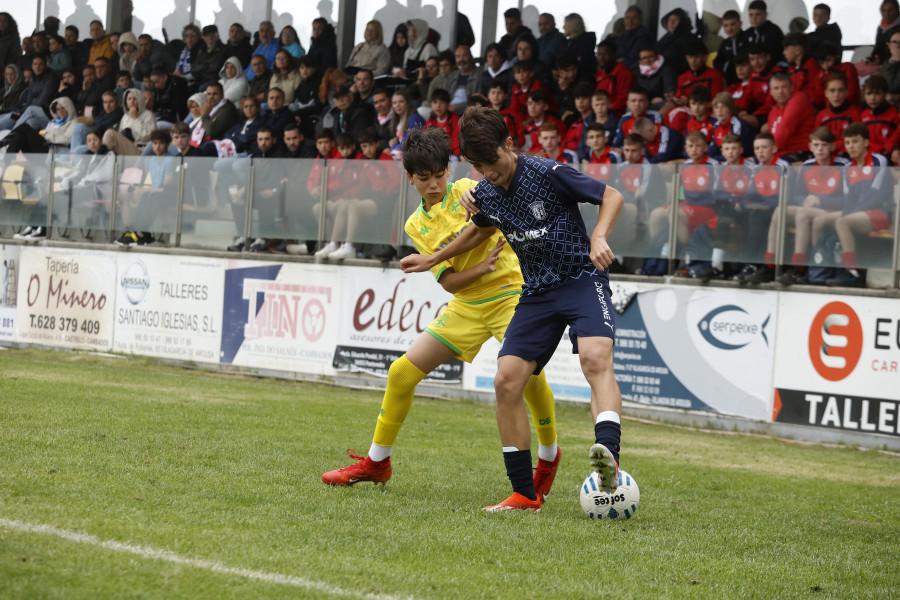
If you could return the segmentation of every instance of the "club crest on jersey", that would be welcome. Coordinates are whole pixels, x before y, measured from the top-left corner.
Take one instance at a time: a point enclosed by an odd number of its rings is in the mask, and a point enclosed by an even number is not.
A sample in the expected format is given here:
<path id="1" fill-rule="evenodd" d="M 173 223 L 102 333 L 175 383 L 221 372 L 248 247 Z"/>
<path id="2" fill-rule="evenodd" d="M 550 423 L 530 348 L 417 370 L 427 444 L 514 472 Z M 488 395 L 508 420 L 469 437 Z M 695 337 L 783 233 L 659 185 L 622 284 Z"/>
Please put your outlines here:
<path id="1" fill-rule="evenodd" d="M 530 210 L 535 219 L 540 220 L 544 220 L 547 216 L 543 201 L 539 201 L 532 203 L 529 207 Z"/>

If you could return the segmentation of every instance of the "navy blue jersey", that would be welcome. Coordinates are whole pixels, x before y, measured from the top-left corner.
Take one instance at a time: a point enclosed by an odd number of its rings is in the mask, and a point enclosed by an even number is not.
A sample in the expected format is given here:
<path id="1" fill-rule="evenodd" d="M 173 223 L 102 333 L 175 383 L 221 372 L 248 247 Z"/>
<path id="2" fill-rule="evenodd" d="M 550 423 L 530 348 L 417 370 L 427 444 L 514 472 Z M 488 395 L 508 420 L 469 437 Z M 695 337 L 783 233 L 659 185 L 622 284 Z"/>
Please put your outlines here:
<path id="1" fill-rule="evenodd" d="M 519 155 L 516 169 L 508 191 L 484 179 L 473 190 L 480 213 L 473 218 L 473 222 L 480 227 L 494 226 L 501 230 L 518 257 L 525 282 L 521 296 L 538 295 L 566 281 L 599 272 L 590 260 L 590 238 L 578 208 L 579 201 L 600 205 L 606 185 L 567 166 L 545 158 Z"/>

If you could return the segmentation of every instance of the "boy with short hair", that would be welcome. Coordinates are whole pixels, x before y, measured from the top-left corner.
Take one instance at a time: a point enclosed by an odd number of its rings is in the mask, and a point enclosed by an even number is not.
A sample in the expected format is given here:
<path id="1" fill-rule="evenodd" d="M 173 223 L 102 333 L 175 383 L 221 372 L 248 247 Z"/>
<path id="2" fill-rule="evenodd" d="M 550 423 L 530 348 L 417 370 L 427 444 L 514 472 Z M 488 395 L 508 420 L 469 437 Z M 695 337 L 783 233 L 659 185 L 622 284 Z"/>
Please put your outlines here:
<path id="1" fill-rule="evenodd" d="M 567 132 L 567 128 L 563 122 L 548 113 L 549 106 L 549 102 L 547 94 L 544 90 L 536 90 L 528 93 L 527 108 L 529 117 L 524 123 L 524 127 L 526 136 L 525 143 L 521 150 L 534 154 L 542 152 L 542 149 L 539 138 L 539 127 L 545 122 L 553 123 L 564 137 Z"/>
<path id="2" fill-rule="evenodd" d="M 348 452 L 358 463 L 321 475 L 324 483 L 348 487 L 362 480 L 383 484 L 392 476 L 390 458 L 395 441 L 412 404 L 416 385 L 441 364 L 454 357 L 470 362 L 490 336 L 502 341 L 524 285 L 516 254 L 503 249 L 504 239 L 500 231 L 493 231 L 471 248 L 453 257 L 434 261 L 430 269 L 440 285 L 455 297 L 417 339 L 405 354 L 389 366 L 387 386 L 371 446 L 365 458 Z M 464 191 L 475 186 L 476 182 L 466 178 L 448 184 L 449 145 L 445 133 L 439 128 L 412 130 L 403 146 L 403 160 L 408 179 L 421 196 L 421 205 L 407 220 L 405 230 L 423 256 L 434 256 L 440 249 L 472 227 L 466 220 L 466 213 L 459 200 Z M 519 475 L 527 477 L 530 494 L 516 499 L 515 509 L 538 511 L 549 493 L 561 456 L 557 443 L 553 396 L 540 368 L 523 383 L 524 397 L 532 414 L 540 444 L 538 465 L 533 477 L 529 453 L 527 465 Z M 498 423 L 502 430 L 508 423 L 500 420 L 501 412 L 498 405 Z"/>
<path id="3" fill-rule="evenodd" d="M 863 92 L 866 108 L 862 111 L 860 121 L 869 128 L 869 137 L 868 152 L 886 155 L 891 153 L 890 139 L 900 123 L 900 115 L 896 107 L 890 105 L 886 100 L 888 88 L 886 79 L 880 75 L 872 75 L 865 82 L 863 86 Z"/>
<path id="4" fill-rule="evenodd" d="M 646 143 L 646 149 L 648 161 L 653 164 L 665 163 L 682 160 L 684 146 L 684 138 L 675 130 L 667 126 L 654 124 L 650 119 L 644 117 L 635 121 L 633 131 L 643 137 Z"/>
<path id="5" fill-rule="evenodd" d="M 563 121 L 568 127 L 568 131 L 563 143 L 563 148 L 567 150 L 577 151 L 582 139 L 585 137 L 584 127 L 593 121 L 588 121 L 593 115 L 591 104 L 591 97 L 594 90 L 589 82 L 583 81 L 575 85 L 573 94 L 574 100 L 575 111 L 561 117 Z"/>
<path id="6" fill-rule="evenodd" d="M 749 56 L 746 52 L 742 52 L 734 59 L 735 71 L 737 81 L 729 86 L 725 91 L 731 95 L 735 102 L 736 109 L 735 114 L 746 113 L 752 112 L 751 102 L 752 98 L 751 90 L 752 74 L 752 68 L 750 64 Z"/>
<path id="7" fill-rule="evenodd" d="M 380 148 L 378 136 L 372 128 L 368 128 L 360 134 L 359 141 L 360 149 L 366 160 L 384 160 L 391 161 L 393 160 L 389 152 L 383 151 Z"/>
<path id="8" fill-rule="evenodd" d="M 620 154 L 606 145 L 606 131 L 602 124 L 598 123 L 592 123 L 587 126 L 585 134 L 587 149 L 587 153 L 582 155 L 581 162 L 585 164 L 614 164 L 622 162 L 622 158 Z"/>
<path id="9" fill-rule="evenodd" d="M 861 120 L 861 109 L 847 101 L 848 91 L 845 73 L 834 72 L 829 74 L 825 81 L 825 89 L 826 107 L 817 113 L 815 124 L 816 128 L 824 126 L 831 130 L 835 138 L 835 147 L 834 152 L 838 154 L 842 153 L 844 149 L 842 134 L 844 129 L 850 124 Z"/>
<path id="10" fill-rule="evenodd" d="M 808 37 L 802 33 L 796 32 L 787 34 L 783 40 L 783 54 L 788 65 L 787 72 L 791 79 L 794 91 L 803 91 L 818 108 L 824 105 L 824 89 L 822 85 L 821 68 L 815 59 L 807 54 Z"/>
<path id="11" fill-rule="evenodd" d="M 708 51 L 704 42 L 698 39 L 692 39 L 685 43 L 685 53 L 689 69 L 679 76 L 675 96 L 660 112 L 667 116 L 669 126 L 680 132 L 684 130 L 684 124 L 691 114 L 685 110 L 672 110 L 678 107 L 686 107 L 689 102 L 691 90 L 698 86 L 706 86 L 710 92 L 710 97 L 724 90 L 724 80 L 721 72 L 706 65 L 708 57 Z"/>
<path id="12" fill-rule="evenodd" d="M 540 371 L 554 353 L 562 334 L 568 326 L 574 349 L 579 353 L 583 372 L 591 388 L 591 408 L 595 442 L 588 453 L 602 490 L 611 491 L 617 488 L 621 398 L 613 372 L 612 353 L 615 328 L 606 270 L 616 257 L 607 242 L 624 203 L 621 193 L 568 167 L 537 157 L 513 154 L 512 141 L 502 119 L 495 111 L 474 107 L 467 110 L 461 122 L 462 153 L 486 179 L 461 197 L 461 204 L 474 215 L 474 227 L 468 227 L 452 242 L 431 256 L 410 255 L 400 262 L 405 272 L 422 271 L 480 245 L 494 235 L 496 222 L 519 258 L 525 280 L 521 298 L 505 334 L 494 379 L 503 456 L 514 494 L 502 502 L 484 509 L 490 512 L 519 509 L 533 510 L 529 429 L 521 393 L 531 375 Z M 599 217 L 591 235 L 587 234 L 577 203 L 587 202 L 599 205 Z"/>
<path id="13" fill-rule="evenodd" d="M 561 146 L 561 140 L 558 129 L 554 124 L 545 122 L 539 127 L 539 141 L 544 151 L 538 155 L 564 164 L 577 163 L 577 157 L 573 151 L 569 150 L 564 150 Z"/>
<path id="14" fill-rule="evenodd" d="M 517 112 L 506 105 L 507 93 L 507 87 L 505 83 L 496 79 L 489 85 L 488 98 L 491 107 L 500 112 L 506 122 L 511 135 L 516 142 L 519 148 L 525 144 L 525 130 L 523 117 Z"/>
<path id="15" fill-rule="evenodd" d="M 764 264 L 747 263 L 734 278 L 741 283 L 758 283 L 771 282 L 774 278 L 774 253 L 769 254 L 759 242 L 767 237 L 762 233 L 768 231 L 773 213 L 779 202 L 781 177 L 790 167 L 789 163 L 778 157 L 778 148 L 772 133 L 758 133 L 754 140 L 754 158 L 747 162 L 751 165 L 751 186 L 741 205 L 745 211 L 746 225 L 746 239 L 752 243 L 747 253 L 756 256 L 764 254 Z"/>
<path id="16" fill-rule="evenodd" d="M 454 112 L 450 110 L 450 96 L 448 91 L 442 88 L 438 88 L 433 91 L 431 101 L 432 114 L 426 122 L 423 128 L 440 127 L 446 131 L 450 142 L 452 157 L 453 160 L 458 160 L 459 154 L 459 116 Z"/>
<path id="17" fill-rule="evenodd" d="M 585 84 L 591 86 L 590 82 L 585 81 L 581 82 L 576 83 L 578 68 L 578 59 L 571 51 L 561 51 L 556 58 L 556 67 L 558 75 L 556 79 L 549 82 L 548 90 L 551 98 L 556 99 L 558 103 L 558 109 L 561 119 L 568 124 L 571 118 L 568 114 L 577 112 L 575 105 L 575 91 L 578 83 Z"/>
<path id="18" fill-rule="evenodd" d="M 516 62 L 513 68 L 513 74 L 514 82 L 511 89 L 510 108 L 524 118 L 528 115 L 527 108 L 527 100 L 530 92 L 538 90 L 546 90 L 545 86 L 534 77 L 534 67 L 530 60 Z M 549 110 L 555 113 L 555 100 L 548 95 L 549 101 Z"/>
<path id="19" fill-rule="evenodd" d="M 662 125 L 662 117 L 658 111 L 649 110 L 649 95 L 647 91 L 642 88 L 635 87 L 629 90 L 626 103 L 628 110 L 618 121 L 615 136 L 611 145 L 616 148 L 620 148 L 626 136 L 633 132 L 635 121 L 643 117 L 650 118 L 654 124 Z"/>
<path id="20" fill-rule="evenodd" d="M 706 138 L 708 144 L 712 142 L 714 131 L 717 125 L 716 121 L 712 118 L 710 110 L 712 98 L 709 88 L 703 85 L 699 85 L 692 88 L 690 92 L 689 101 L 690 117 L 686 124 L 685 131 L 679 131 L 683 136 L 695 131 L 701 132 Z"/>
<path id="21" fill-rule="evenodd" d="M 814 56 L 820 68 L 819 74 L 822 79 L 832 73 L 839 72 L 844 74 L 847 82 L 848 90 L 848 101 L 853 105 L 859 105 L 862 100 L 858 71 L 853 63 L 845 62 L 841 62 L 842 51 L 831 42 L 821 42 L 814 52 Z"/>
<path id="22" fill-rule="evenodd" d="M 893 179 L 890 174 L 888 161 L 882 156 L 872 152 L 869 138 L 870 128 L 860 123 L 853 123 L 843 130 L 843 134 L 846 151 L 852 161 L 846 172 L 848 191 L 840 215 L 835 211 L 816 217 L 813 222 L 813 236 L 815 240 L 833 226 L 841 243 L 843 270 L 837 276 L 826 281 L 828 286 L 853 287 L 863 287 L 865 283 L 863 274 L 857 269 L 856 235 L 865 235 L 873 231 L 891 229 Z"/>
<path id="23" fill-rule="evenodd" d="M 337 135 L 335 142 L 338 150 L 342 158 L 347 159 L 360 159 L 365 158 L 363 154 L 357 150 L 357 146 L 351 135 L 344 133 L 342 133 Z"/>
<path id="24" fill-rule="evenodd" d="M 807 258 L 812 232 L 812 226 L 815 219 L 829 212 L 842 210 L 846 192 L 845 167 L 851 163 L 846 159 L 836 156 L 836 138 L 833 130 L 826 126 L 820 126 L 810 134 L 810 147 L 813 157 L 803 163 L 793 182 L 791 203 L 786 210 L 788 221 L 792 221 L 795 227 L 794 248 L 790 265 L 777 280 L 784 285 L 808 283 L 804 264 Z M 770 226 L 768 239 L 767 254 L 774 254 L 776 250 L 778 222 L 777 212 Z"/>
<path id="25" fill-rule="evenodd" d="M 726 92 L 721 92 L 714 97 L 712 105 L 713 115 L 716 121 L 709 152 L 715 158 L 723 157 L 722 150 L 724 138 L 730 134 L 736 135 L 740 140 L 742 148 L 742 156 L 752 156 L 754 131 L 747 122 L 736 116 L 737 107 L 733 98 Z"/>

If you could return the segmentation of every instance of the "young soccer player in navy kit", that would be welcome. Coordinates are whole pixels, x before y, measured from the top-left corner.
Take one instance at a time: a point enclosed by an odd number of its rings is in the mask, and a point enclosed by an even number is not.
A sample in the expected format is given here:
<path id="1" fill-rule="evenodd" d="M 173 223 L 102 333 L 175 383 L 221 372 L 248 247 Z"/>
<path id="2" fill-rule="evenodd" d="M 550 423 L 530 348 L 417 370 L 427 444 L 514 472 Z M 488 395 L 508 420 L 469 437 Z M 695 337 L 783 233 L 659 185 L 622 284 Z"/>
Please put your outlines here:
<path id="1" fill-rule="evenodd" d="M 530 430 L 521 394 L 529 378 L 544 367 L 553 354 L 567 325 L 584 373 L 591 388 L 591 410 L 595 425 L 595 443 L 588 454 L 593 468 L 599 473 L 602 490 L 613 491 L 617 487 L 621 397 L 613 372 L 614 312 L 610 297 L 607 269 L 615 257 L 607 241 L 622 209 L 623 197 L 618 191 L 561 164 L 543 158 L 515 154 L 505 122 L 496 110 L 471 106 L 460 121 L 461 152 L 486 179 L 463 195 L 460 202 L 473 214 L 476 227 L 469 227 L 439 252 L 429 255 L 411 255 L 400 261 L 405 272 L 422 271 L 481 244 L 499 228 L 518 257 L 525 281 L 518 307 L 508 327 L 499 355 L 495 386 L 498 422 L 507 472 L 514 494 L 497 505 L 486 507 L 486 511 L 532 510 L 536 499 L 531 473 Z M 599 217 L 592 234 L 588 234 L 578 208 L 579 201 L 600 205 Z"/>

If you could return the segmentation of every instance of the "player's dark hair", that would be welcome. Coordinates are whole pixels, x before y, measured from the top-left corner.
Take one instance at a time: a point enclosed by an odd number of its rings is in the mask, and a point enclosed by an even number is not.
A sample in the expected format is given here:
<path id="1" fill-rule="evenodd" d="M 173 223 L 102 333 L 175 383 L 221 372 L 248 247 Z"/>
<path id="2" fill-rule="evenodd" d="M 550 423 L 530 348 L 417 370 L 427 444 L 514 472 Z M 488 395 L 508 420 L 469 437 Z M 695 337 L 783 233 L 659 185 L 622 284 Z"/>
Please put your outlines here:
<path id="1" fill-rule="evenodd" d="M 711 103 L 712 98 L 710 89 L 704 85 L 697 85 L 692 87 L 689 97 L 689 101 L 701 102 L 706 103 Z"/>
<path id="2" fill-rule="evenodd" d="M 525 72 L 534 72 L 534 66 L 532 60 L 521 60 L 517 61 L 513 67 L 514 73 Z"/>
<path id="3" fill-rule="evenodd" d="M 536 102 L 542 102 L 549 105 L 549 97 L 546 91 L 541 89 L 536 89 L 528 93 L 527 99 Z"/>
<path id="4" fill-rule="evenodd" d="M 578 66 L 578 60 L 576 55 L 570 51 L 560 51 L 556 57 L 556 67 L 559 71 Z"/>
<path id="5" fill-rule="evenodd" d="M 624 137 L 623 145 L 642 146 L 646 146 L 646 140 L 640 134 L 632 133 Z"/>
<path id="6" fill-rule="evenodd" d="M 760 10 L 767 13 L 767 3 L 763 0 L 752 0 L 748 6 L 748 10 Z"/>
<path id="7" fill-rule="evenodd" d="M 356 145 L 353 139 L 349 134 L 345 133 L 341 133 L 336 136 L 336 144 L 339 148 L 342 147 L 355 146 Z"/>
<path id="8" fill-rule="evenodd" d="M 735 56 L 734 61 L 735 66 L 749 66 L 750 62 L 749 57 L 749 53 L 742 51 Z M 823 42 L 824 45 L 827 42 Z"/>
<path id="9" fill-rule="evenodd" d="M 573 96 L 576 98 L 589 98 L 592 96 L 594 89 L 594 85 L 589 81 L 579 81 L 573 88 Z"/>
<path id="10" fill-rule="evenodd" d="M 741 144 L 741 138 L 737 134 L 731 133 L 727 133 L 722 139 L 722 147 L 726 144 Z"/>
<path id="11" fill-rule="evenodd" d="M 379 139 L 376 132 L 373 128 L 370 127 L 365 129 L 359 134 L 358 141 L 360 144 L 369 143 L 378 143 Z"/>
<path id="12" fill-rule="evenodd" d="M 754 141 L 768 141 L 775 145 L 775 138 L 771 133 L 761 132 L 754 137 Z"/>
<path id="13" fill-rule="evenodd" d="M 865 124 L 857 122 L 858 123 L 852 123 L 845 128 L 842 133 L 842 137 L 844 138 L 860 136 L 867 140 L 870 140 L 870 133 L 868 128 Z"/>
<path id="14" fill-rule="evenodd" d="M 467 106 L 481 106 L 490 107 L 491 105 L 490 101 L 485 95 L 476 93 L 468 96 L 467 101 Z"/>
<path id="15" fill-rule="evenodd" d="M 471 162 L 479 164 L 492 164 L 499 159 L 498 149 L 505 144 L 510 135 L 506 122 L 497 110 L 484 107 L 468 107 L 459 122 L 460 128 L 459 133 L 461 154 Z"/>
<path id="16" fill-rule="evenodd" d="M 328 139 L 334 141 L 335 139 L 335 134 L 331 128 L 323 127 L 316 131 L 315 140 L 317 141 L 320 139 Z"/>
<path id="17" fill-rule="evenodd" d="M 814 12 L 816 10 L 823 10 L 827 12 L 830 17 L 831 13 L 831 9 L 829 5 L 822 3 L 818 4 L 816 4 L 813 8 Z"/>
<path id="18" fill-rule="evenodd" d="M 635 94 L 641 95 L 649 100 L 650 96 L 648 90 L 640 86 L 634 86 L 628 90 L 628 95 Z"/>
<path id="19" fill-rule="evenodd" d="M 158 129 L 152 131 L 149 137 L 151 142 L 161 142 L 168 146 L 171 142 L 171 136 L 168 130 Z"/>
<path id="20" fill-rule="evenodd" d="M 791 47 L 802 47 L 805 55 L 807 46 L 807 37 L 804 33 L 798 32 L 794 32 L 786 35 L 783 39 L 782 44 L 784 48 Z"/>
<path id="21" fill-rule="evenodd" d="M 586 128 L 586 132 L 590 132 L 595 131 L 603 133 L 606 137 L 606 130 L 602 124 L 597 122 L 593 122 Z"/>
<path id="22" fill-rule="evenodd" d="M 740 21 L 741 19 L 740 14 L 735 10 L 727 10 L 721 17 L 722 21 L 729 20 L 736 20 Z"/>
<path id="23" fill-rule="evenodd" d="M 503 81 L 495 79 L 490 83 L 489 87 L 489 91 L 498 88 L 503 90 L 506 95 L 507 91 L 507 83 Z"/>
<path id="24" fill-rule="evenodd" d="M 705 43 L 698 38 L 689 38 L 684 45 L 684 52 L 685 56 L 695 56 L 708 54 L 708 49 Z"/>
<path id="25" fill-rule="evenodd" d="M 839 58 L 841 53 L 835 44 L 826 41 L 820 43 L 817 47 L 814 56 L 817 61 L 822 61 L 828 58 Z"/>
<path id="26" fill-rule="evenodd" d="M 449 104 L 450 100 L 449 92 L 445 89 L 441 88 L 436 88 L 432 93 L 431 97 L 431 101 L 442 101 Z"/>
<path id="27" fill-rule="evenodd" d="M 270 135 L 274 138 L 276 137 L 274 131 L 271 127 L 267 125 L 263 125 L 257 129 L 257 136 L 262 133 L 265 133 Z"/>
<path id="28" fill-rule="evenodd" d="M 417 174 L 426 175 L 443 172 L 448 166 L 450 158 L 450 150 L 449 139 L 445 130 L 439 127 L 417 128 L 410 130 L 402 147 L 402 155 L 404 168 L 408 174 L 413 175 Z"/>
<path id="29" fill-rule="evenodd" d="M 875 74 L 868 77 L 863 85 L 863 92 L 878 92 L 887 93 L 888 89 L 888 84 L 886 78 L 879 74 Z"/>

